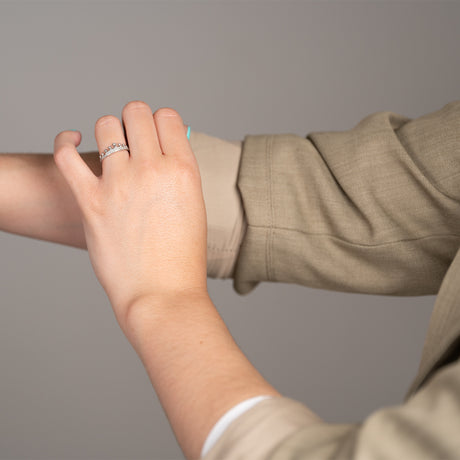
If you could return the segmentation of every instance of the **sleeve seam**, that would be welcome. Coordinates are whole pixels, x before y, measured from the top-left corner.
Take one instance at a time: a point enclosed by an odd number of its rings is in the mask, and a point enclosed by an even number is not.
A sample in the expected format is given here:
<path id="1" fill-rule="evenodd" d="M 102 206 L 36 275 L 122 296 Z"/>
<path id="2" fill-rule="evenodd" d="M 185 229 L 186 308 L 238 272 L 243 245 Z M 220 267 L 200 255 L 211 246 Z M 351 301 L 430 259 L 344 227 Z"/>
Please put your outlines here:
<path id="1" fill-rule="evenodd" d="M 247 225 L 253 228 L 261 228 L 265 229 L 270 230 L 270 235 L 273 235 L 273 230 L 280 231 L 299 233 L 310 236 L 317 237 L 327 237 L 335 239 L 351 245 L 363 247 L 376 247 L 406 242 L 410 242 L 415 241 L 432 238 L 460 238 L 460 235 L 456 234 L 440 234 L 428 235 L 420 237 L 414 238 L 406 238 L 395 240 L 374 244 L 368 244 L 358 243 L 333 235 L 325 233 L 317 233 L 307 232 L 303 230 L 286 228 L 280 227 L 257 225 Z M 271 260 L 267 261 L 271 264 Z"/>
<path id="2" fill-rule="evenodd" d="M 274 209 L 272 195 L 272 152 L 274 136 L 267 136 L 266 141 L 266 153 L 267 183 L 268 181 L 267 188 L 269 201 L 270 213 L 270 224 L 268 234 L 266 241 L 267 279 L 269 281 L 275 280 L 273 272 L 272 253 L 272 249 L 274 237 L 273 232 L 274 213 Z"/>

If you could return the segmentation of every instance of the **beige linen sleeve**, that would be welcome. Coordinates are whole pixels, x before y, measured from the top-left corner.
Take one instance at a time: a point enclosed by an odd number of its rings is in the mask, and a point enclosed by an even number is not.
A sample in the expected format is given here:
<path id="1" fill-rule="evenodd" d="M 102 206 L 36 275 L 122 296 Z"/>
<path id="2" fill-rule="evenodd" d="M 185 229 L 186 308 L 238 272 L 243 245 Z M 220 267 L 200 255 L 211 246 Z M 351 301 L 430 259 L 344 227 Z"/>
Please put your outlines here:
<path id="1" fill-rule="evenodd" d="M 231 423 L 222 436 L 203 459 L 208 460 L 233 460 L 237 459 L 266 460 L 357 460 L 402 459 L 407 460 L 460 459 L 460 360 L 440 369 L 427 383 L 404 404 L 379 410 L 370 415 L 362 424 L 341 424 L 313 423 L 309 422 L 309 409 L 301 403 L 285 397 L 279 397 L 262 401 Z"/>
<path id="2" fill-rule="evenodd" d="M 238 294 L 247 294 L 262 281 L 284 282 L 337 291 L 392 295 L 431 295 L 436 293 L 460 243 L 460 101 L 454 101 L 432 113 L 413 119 L 391 112 L 376 112 L 366 117 L 350 130 L 311 133 L 305 138 L 292 134 L 264 135 L 248 135 L 244 141 L 237 183 L 242 199 L 248 225 L 236 263 L 233 286 Z"/>

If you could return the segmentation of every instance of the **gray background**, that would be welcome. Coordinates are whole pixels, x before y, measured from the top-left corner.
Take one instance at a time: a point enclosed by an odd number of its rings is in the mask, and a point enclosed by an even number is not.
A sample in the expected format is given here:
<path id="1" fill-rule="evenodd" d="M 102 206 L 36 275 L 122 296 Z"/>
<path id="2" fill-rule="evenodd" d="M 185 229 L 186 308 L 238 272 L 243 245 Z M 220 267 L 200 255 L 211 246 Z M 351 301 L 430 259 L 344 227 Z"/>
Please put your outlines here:
<path id="1" fill-rule="evenodd" d="M 159 2 L 0 2 L 0 122 L 2 152 L 51 152 L 54 136 L 63 129 L 80 129 L 84 135 L 80 151 L 95 150 L 94 120 L 107 113 L 119 115 L 125 102 L 142 98 L 155 110 L 162 106 L 174 107 L 195 130 L 232 140 L 243 139 L 245 134 L 294 133 L 304 136 L 314 130 L 348 130 L 370 113 L 388 109 L 414 118 L 435 110 L 459 97 L 460 67 L 460 2 L 176 2 Z M 0 272 L 0 458 L 5 459 L 173 459 L 183 457 L 142 366 L 116 324 L 111 308 L 94 276 L 86 252 L 0 232 L 1 267 Z M 245 298 L 233 292 L 232 281 L 207 279 L 210 294 L 239 345 L 270 382 L 285 395 L 302 401 L 330 422 L 358 422 L 379 407 L 400 403 L 418 364 L 434 296 L 406 298 L 332 292 L 285 284 L 263 283 Z"/>

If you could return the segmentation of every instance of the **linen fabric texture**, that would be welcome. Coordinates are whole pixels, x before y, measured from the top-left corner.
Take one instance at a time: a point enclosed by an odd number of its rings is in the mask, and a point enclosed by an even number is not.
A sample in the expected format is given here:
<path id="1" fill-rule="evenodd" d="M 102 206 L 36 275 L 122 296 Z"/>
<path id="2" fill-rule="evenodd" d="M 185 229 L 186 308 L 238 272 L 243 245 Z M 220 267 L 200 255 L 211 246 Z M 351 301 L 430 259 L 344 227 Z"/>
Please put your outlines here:
<path id="1" fill-rule="evenodd" d="M 248 294 L 262 281 L 294 283 L 311 287 L 338 291 L 402 296 L 437 295 L 418 372 L 401 405 L 377 410 L 360 423 L 338 424 L 311 421 L 311 412 L 304 404 L 287 397 L 275 397 L 260 402 L 233 421 L 204 458 L 208 460 L 244 459 L 355 459 L 400 458 L 409 459 L 460 458 L 460 101 L 454 101 L 432 113 L 413 119 L 388 111 L 372 113 L 350 130 L 311 133 L 305 138 L 292 134 L 245 136 L 236 186 L 242 198 L 247 225 L 236 262 L 233 285 L 236 292 L 242 295 Z"/>

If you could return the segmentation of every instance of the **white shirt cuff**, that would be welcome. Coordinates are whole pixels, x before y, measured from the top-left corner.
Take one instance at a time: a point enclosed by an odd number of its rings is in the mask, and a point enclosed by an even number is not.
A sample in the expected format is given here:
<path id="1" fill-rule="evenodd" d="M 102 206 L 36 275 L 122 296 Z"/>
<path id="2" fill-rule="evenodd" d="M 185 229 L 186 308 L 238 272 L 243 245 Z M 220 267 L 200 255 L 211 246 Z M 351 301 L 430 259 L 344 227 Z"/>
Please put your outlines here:
<path id="1" fill-rule="evenodd" d="M 210 431 L 202 448 L 201 457 L 204 457 L 209 451 L 221 436 L 229 425 L 238 417 L 264 399 L 272 398 L 274 396 L 257 396 L 243 401 L 233 407 L 221 417 Z"/>

